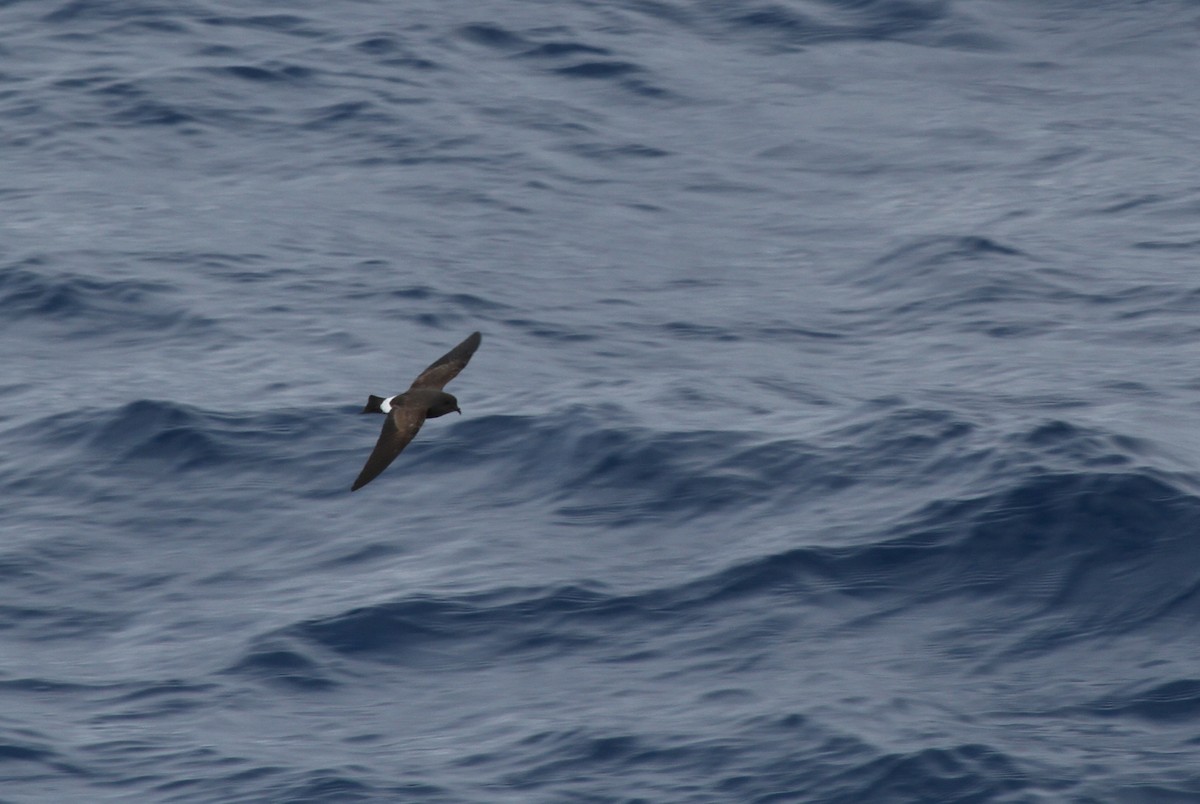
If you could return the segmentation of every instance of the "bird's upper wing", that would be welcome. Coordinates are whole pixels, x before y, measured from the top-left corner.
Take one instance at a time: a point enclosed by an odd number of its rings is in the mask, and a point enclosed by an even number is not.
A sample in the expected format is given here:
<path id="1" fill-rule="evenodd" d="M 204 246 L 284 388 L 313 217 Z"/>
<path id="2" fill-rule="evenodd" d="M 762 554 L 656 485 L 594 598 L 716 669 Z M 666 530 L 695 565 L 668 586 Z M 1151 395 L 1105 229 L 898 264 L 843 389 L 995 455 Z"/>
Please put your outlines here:
<path id="1" fill-rule="evenodd" d="M 441 390 L 450 381 L 461 372 L 481 343 L 481 336 L 480 332 L 474 332 L 462 342 L 432 364 L 421 373 L 412 384 L 411 388 L 431 388 Z"/>
<path id="2" fill-rule="evenodd" d="M 427 409 L 424 405 L 413 405 L 400 400 L 401 404 L 393 406 L 386 418 L 379 438 L 371 454 L 351 489 L 355 491 L 368 483 L 381 473 L 413 439 L 426 419 Z"/>

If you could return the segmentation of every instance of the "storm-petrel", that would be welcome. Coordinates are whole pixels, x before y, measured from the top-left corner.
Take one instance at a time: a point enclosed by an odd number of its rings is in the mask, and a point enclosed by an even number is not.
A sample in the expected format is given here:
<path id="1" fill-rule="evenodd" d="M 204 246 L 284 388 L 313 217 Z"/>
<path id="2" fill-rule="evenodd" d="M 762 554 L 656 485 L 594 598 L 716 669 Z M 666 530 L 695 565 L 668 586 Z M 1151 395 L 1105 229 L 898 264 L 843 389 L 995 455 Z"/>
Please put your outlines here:
<path id="1" fill-rule="evenodd" d="M 481 333 L 475 332 L 423 371 L 406 392 L 387 398 L 369 395 L 367 404 L 361 413 L 379 413 L 388 414 L 374 450 L 350 490 L 355 491 L 368 483 L 381 473 L 413 439 L 426 419 L 439 417 L 452 412 L 461 412 L 455 397 L 442 390 L 467 364 L 481 342 Z"/>

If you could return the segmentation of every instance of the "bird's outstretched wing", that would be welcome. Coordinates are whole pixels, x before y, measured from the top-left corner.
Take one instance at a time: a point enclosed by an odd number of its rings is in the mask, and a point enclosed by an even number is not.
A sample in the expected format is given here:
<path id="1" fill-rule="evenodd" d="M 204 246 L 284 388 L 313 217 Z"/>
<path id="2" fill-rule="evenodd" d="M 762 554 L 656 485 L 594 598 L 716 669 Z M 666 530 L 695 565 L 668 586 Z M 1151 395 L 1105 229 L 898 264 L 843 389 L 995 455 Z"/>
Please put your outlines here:
<path id="1" fill-rule="evenodd" d="M 362 470 L 352 486 L 352 491 L 358 490 L 379 475 L 413 439 L 426 419 L 428 409 L 422 405 L 405 404 L 402 399 L 402 404 L 394 405 L 386 418 L 378 441 Z"/>
<path id="2" fill-rule="evenodd" d="M 412 384 L 411 388 L 430 388 L 440 390 L 449 382 L 461 372 L 481 343 L 481 336 L 480 332 L 474 332 L 462 342 L 432 364 L 421 373 Z"/>

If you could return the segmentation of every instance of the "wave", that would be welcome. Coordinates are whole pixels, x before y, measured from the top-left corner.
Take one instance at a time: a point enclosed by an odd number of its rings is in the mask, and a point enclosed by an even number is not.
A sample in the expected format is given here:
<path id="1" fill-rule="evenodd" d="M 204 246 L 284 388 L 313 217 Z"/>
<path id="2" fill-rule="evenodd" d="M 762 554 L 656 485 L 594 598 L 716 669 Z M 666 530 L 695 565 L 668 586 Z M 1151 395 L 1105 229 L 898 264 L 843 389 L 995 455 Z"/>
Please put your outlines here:
<path id="1" fill-rule="evenodd" d="M 120 340 L 123 334 L 135 339 L 144 339 L 146 330 L 160 333 L 197 335 L 211 328 L 211 321 L 170 303 L 171 287 L 166 284 L 134 279 L 112 280 L 50 270 L 43 259 L 33 258 L 0 269 L 0 314 L 10 327 L 16 322 L 46 322 L 64 326 L 71 337 L 103 337 Z"/>
<path id="2" fill-rule="evenodd" d="M 685 6 L 663 2 L 633 4 L 637 11 L 721 42 L 748 40 L 762 46 L 787 49 L 856 40 L 863 41 L 894 40 L 945 47 L 990 50 L 1000 48 L 1000 41 L 982 24 L 956 11 L 953 5 L 942 0 L 811 0 L 805 2 L 757 2 L 732 5 L 706 0 Z"/>
<path id="3" fill-rule="evenodd" d="M 141 399 L 111 410 L 91 409 L 87 416 L 49 415 L 4 432 L 0 437 L 22 460 L 0 464 L 0 484 L 19 494 L 28 489 L 55 490 L 79 506 L 145 496 L 148 487 L 174 487 L 177 500 L 188 494 L 202 509 L 212 505 L 203 499 L 216 493 L 227 504 L 235 490 L 243 504 L 251 504 L 260 487 L 292 484 L 294 493 L 320 495 L 334 493 L 322 476 L 331 450 L 345 445 L 338 443 L 338 430 L 349 417 L 326 411 L 222 412 L 173 401 Z M 132 516 L 131 510 L 111 509 L 112 516 Z"/>
<path id="4" fill-rule="evenodd" d="M 1052 261 L 997 239 L 975 235 L 926 237 L 910 242 L 845 275 L 852 292 L 863 301 L 842 311 L 858 321 L 855 333 L 912 333 L 927 337 L 932 321 L 956 331 L 978 332 L 994 338 L 1031 337 L 1075 325 L 1084 311 L 1107 320 L 1112 328 L 1109 336 L 1125 345 L 1133 338 L 1169 343 L 1193 333 L 1191 318 L 1200 306 L 1200 291 L 1190 284 L 1157 284 L 1117 277 L 1097 281 L 1096 274 L 1055 266 Z"/>
<path id="5" fill-rule="evenodd" d="M 835 619 L 822 639 L 849 625 L 866 604 L 873 620 L 915 615 L 919 610 L 949 602 L 986 604 L 961 627 L 987 627 L 1008 635 L 986 660 L 995 662 L 1052 652 L 1079 641 L 1162 628 L 1173 634 L 1200 616 L 1200 548 L 1191 535 L 1200 513 L 1200 499 L 1164 481 L 1133 473 L 1054 474 L 1041 472 L 1006 490 L 972 499 L 933 504 L 883 539 L 859 546 L 803 546 L 749 558 L 706 575 L 633 592 L 619 592 L 599 583 L 513 588 L 459 595 L 415 594 L 298 623 L 266 637 L 267 644 L 287 643 L 288 649 L 258 647 L 248 664 L 267 671 L 280 656 L 309 674 L 314 650 L 368 661 L 447 668 L 530 661 L 581 651 L 601 661 L 624 661 L 639 654 L 634 647 L 622 648 L 622 634 L 659 635 L 666 642 L 723 612 L 822 607 Z"/>
<path id="6" fill-rule="evenodd" d="M 1200 517 L 1200 494 L 1187 473 L 1167 470 L 1162 451 L 1147 441 L 1060 421 L 1042 422 L 1003 437 L 953 412 L 882 404 L 802 439 L 738 431 L 661 431 L 638 425 L 620 405 L 576 405 L 539 416 L 483 416 L 455 423 L 405 455 L 403 494 L 428 494 L 425 482 L 471 489 L 462 511 L 492 512 L 499 506 L 521 506 L 541 523 L 592 528 L 639 528 L 649 534 L 698 522 L 731 538 L 722 566 L 664 571 L 658 584 L 630 591 L 586 581 L 449 595 L 422 592 L 309 620 L 267 636 L 242 667 L 314 685 L 334 683 L 312 651 L 438 666 L 520 660 L 579 651 L 600 651 L 631 630 L 652 634 L 719 607 L 832 606 L 843 626 L 851 610 L 844 601 L 869 602 L 878 619 L 942 604 L 984 602 L 988 624 L 1009 634 L 988 656 L 992 662 L 1053 651 L 1077 641 L 1150 629 L 1176 629 L 1200 616 L 1200 547 L 1192 534 Z M 100 482 L 123 473 L 175 485 L 184 493 L 207 486 L 228 507 L 231 487 L 266 482 L 306 495 L 345 494 L 345 484 L 329 482 L 331 461 L 347 467 L 346 480 L 374 439 L 375 427 L 349 447 L 345 435 L 362 422 L 347 409 L 228 414 L 165 401 L 140 400 L 80 421 L 49 417 L 3 435 L 17 452 L 48 454 L 32 476 L 6 465 L 0 480 L 11 488 L 79 474 L 81 464 Z M 61 631 L 97 626 L 64 610 Z M 849 518 L 830 520 L 830 499 L 838 497 Z M 379 505 L 395 506 L 395 496 L 377 499 Z"/>
<path id="7" fill-rule="evenodd" d="M 85 445 L 90 454 L 102 458 L 109 469 L 117 468 L 158 471 L 253 470 L 288 460 L 293 450 L 286 450 L 303 418 L 299 412 L 283 413 L 236 414 L 211 411 L 185 404 L 158 400 L 140 400 L 130 403 L 84 426 L 70 428 L 56 436 L 61 440 L 70 439 L 86 427 Z"/>
<path id="8" fill-rule="evenodd" d="M 900 796 L 991 799 L 1029 789 L 1028 762 L 989 744 L 957 741 L 901 748 L 868 744 L 799 714 L 763 720 L 756 686 L 737 675 L 783 644 L 839 655 L 838 643 L 922 627 L 939 633 L 929 651 L 952 651 L 967 678 L 1043 657 L 1058 665 L 1099 644 L 1131 637 L 1160 645 L 1184 641 L 1200 613 L 1200 544 L 1194 538 L 1200 498 L 1189 472 L 1171 470 L 1167 452 L 1153 441 L 1061 419 L 1037 420 L 1008 433 L 986 418 L 884 398 L 811 427 L 802 437 L 758 430 L 671 430 L 648 426 L 624 405 L 594 403 L 551 408 L 541 415 L 483 415 L 455 420 L 410 453 L 402 471 L 463 489 L 461 508 L 487 517 L 504 505 L 526 506 L 515 518 L 538 527 L 566 523 L 605 531 L 638 526 L 632 538 L 713 533 L 732 546 L 704 565 L 673 565 L 625 582 L 611 573 L 548 583 L 506 584 L 503 571 L 471 591 L 419 587 L 304 614 L 246 637 L 200 682 L 161 682 L 86 694 L 103 699 L 94 723 L 121 725 L 190 717 L 245 684 L 291 698 L 351 696 L 375 675 L 470 679 L 474 674 L 547 668 L 670 677 L 698 671 L 708 696 L 698 708 L 757 713 L 703 736 L 600 722 L 581 727 L 530 727 L 484 751 L 467 750 L 454 760 L 504 775 L 515 789 L 568 791 L 559 778 L 585 776 L 677 785 L 681 773 L 733 800 L 768 800 L 771 796 L 856 801 Z M 310 495 L 329 485 L 330 463 L 346 463 L 348 480 L 377 430 L 347 408 L 225 411 L 144 398 L 74 421 L 51 415 L 2 434 L 7 448 L 53 455 L 39 472 L 78 472 L 82 463 L 108 479 L 128 472 L 185 491 L 208 485 L 216 507 L 228 506 L 229 484 L 243 485 L 257 474 Z M 1195 720 L 1198 683 L 1166 667 L 1163 674 L 1034 716 L 1172 727 Z M 81 606 L 29 607 L 4 611 L 13 633 L 31 643 L 128 632 L 143 612 L 102 617 Z M 315 790 L 385 795 L 359 774 L 309 766 L 244 770 L 262 777 L 238 782 L 266 795 Z M 13 739 L 14 758 L 41 773 L 74 758 L 35 754 L 41 742 Z M 94 749 L 119 771 L 147 756 L 141 743 Z M 834 495 L 848 495 L 831 508 L 854 508 L 857 518 L 830 527 L 826 506 Z M 401 484 L 377 503 L 394 510 L 399 495 L 427 493 Z M 422 800 L 454 799 L 455 790 L 431 783 Z M 297 561 L 318 589 L 324 580 L 309 556 Z M 871 507 L 884 498 L 906 500 L 884 517 Z M 365 546 L 362 561 L 393 558 Z M 602 781 L 578 789 L 595 794 Z"/>
<path id="9" fill-rule="evenodd" d="M 857 508 L 890 501 L 907 517 L 923 505 L 932 513 L 958 505 L 978 506 L 989 495 L 1035 493 L 1021 489 L 1053 488 L 1056 493 L 1088 497 L 1090 485 L 1112 483 L 1114 476 L 1167 486 L 1184 482 L 1167 453 L 1149 441 L 1056 420 L 1039 420 L 1020 433 L 998 434 L 995 425 L 951 410 L 912 406 L 895 399 L 875 401 L 801 436 L 737 429 L 668 430 L 641 424 L 632 411 L 613 403 L 567 405 L 538 415 L 490 414 L 430 423 L 407 451 L 399 470 L 418 477 L 464 476 L 482 505 L 499 500 L 548 508 L 559 522 L 612 526 L 691 521 L 702 517 L 728 525 L 797 514 L 838 497 L 854 501 Z M 86 418 L 64 418 L 56 412 L 0 434 L 16 453 L 38 456 L 43 471 L 74 475 L 81 467 L 111 473 L 208 473 L 218 477 L 270 473 L 280 484 L 313 490 L 324 484 L 333 465 L 353 468 L 374 443 L 377 422 L 367 429 L 355 406 L 276 409 L 264 412 L 211 410 L 173 401 L 140 399 L 111 410 L 92 409 Z"/>

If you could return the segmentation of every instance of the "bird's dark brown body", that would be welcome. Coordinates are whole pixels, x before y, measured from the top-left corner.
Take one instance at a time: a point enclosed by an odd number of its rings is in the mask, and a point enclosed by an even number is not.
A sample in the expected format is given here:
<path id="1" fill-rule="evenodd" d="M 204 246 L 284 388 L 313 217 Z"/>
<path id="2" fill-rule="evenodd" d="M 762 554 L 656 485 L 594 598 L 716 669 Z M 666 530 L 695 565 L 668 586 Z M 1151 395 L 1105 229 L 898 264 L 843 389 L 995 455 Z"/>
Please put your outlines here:
<path id="1" fill-rule="evenodd" d="M 367 484 L 383 471 L 415 436 L 426 419 L 439 417 L 452 412 L 461 412 L 456 398 L 441 389 L 465 367 L 481 342 L 481 333 L 475 332 L 461 343 L 422 372 L 407 391 L 389 398 L 370 395 L 362 413 L 382 413 L 387 417 L 376 445 L 351 490 L 356 490 Z"/>

